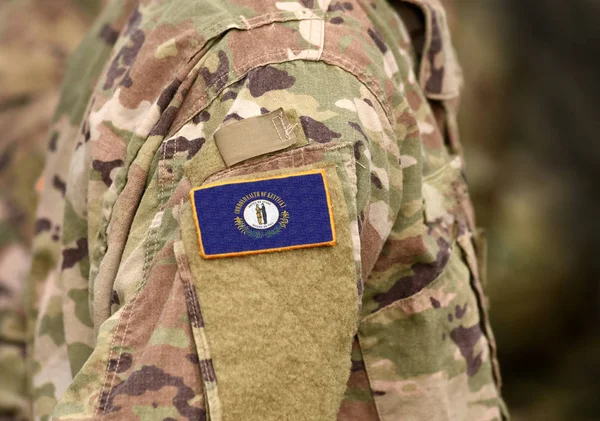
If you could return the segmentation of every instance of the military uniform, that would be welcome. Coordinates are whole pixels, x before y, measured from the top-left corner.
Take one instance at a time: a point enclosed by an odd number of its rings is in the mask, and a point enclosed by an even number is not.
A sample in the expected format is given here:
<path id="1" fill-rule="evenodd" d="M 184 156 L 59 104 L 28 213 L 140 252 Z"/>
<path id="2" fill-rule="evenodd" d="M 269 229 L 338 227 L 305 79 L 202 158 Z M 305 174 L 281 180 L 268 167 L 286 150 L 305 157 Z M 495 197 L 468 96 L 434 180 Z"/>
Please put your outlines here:
<path id="1" fill-rule="evenodd" d="M 119 419 L 304 420 L 498 420 L 507 418 L 499 393 L 500 381 L 482 287 L 483 241 L 475 225 L 465 182 L 455 119 L 461 76 L 450 42 L 443 9 L 436 0 L 414 0 L 396 3 L 352 1 L 187 0 L 138 2 L 132 0 L 109 3 L 71 62 L 55 120 L 53 146 L 48 155 L 44 179 L 61 181 L 45 184 L 36 218 L 51 228 L 36 235 L 31 280 L 38 312 L 32 354 L 35 415 L 43 419 Z"/>

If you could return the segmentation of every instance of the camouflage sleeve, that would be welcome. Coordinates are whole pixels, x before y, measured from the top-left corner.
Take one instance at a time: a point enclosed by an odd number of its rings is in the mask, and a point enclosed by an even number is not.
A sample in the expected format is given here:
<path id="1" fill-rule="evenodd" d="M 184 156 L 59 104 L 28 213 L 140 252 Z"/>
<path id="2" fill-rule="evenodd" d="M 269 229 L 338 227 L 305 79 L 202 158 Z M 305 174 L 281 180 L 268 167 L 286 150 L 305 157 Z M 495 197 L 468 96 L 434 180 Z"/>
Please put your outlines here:
<path id="1" fill-rule="evenodd" d="M 323 63 L 297 61 L 257 68 L 229 87 L 162 143 L 155 156 L 147 161 L 147 183 L 126 236 L 119 269 L 108 293 L 111 302 L 107 319 L 100 327 L 96 346 L 57 406 L 57 415 L 81 402 L 92 402 L 87 411 L 102 411 L 125 417 L 139 416 L 137 407 L 155 415 L 164 410 L 177 414 L 209 412 L 211 419 L 220 419 L 222 407 L 234 419 L 279 419 L 283 416 L 302 413 L 310 419 L 335 419 L 350 370 L 350 355 L 362 290 L 358 209 L 377 221 L 379 230 L 391 225 L 400 202 L 401 178 L 396 136 L 376 97 L 352 74 Z M 229 180 L 251 180 L 274 176 L 302 174 L 315 169 L 324 169 L 333 209 L 336 238 L 336 245 L 211 260 L 201 258 L 189 197 L 191 188 Z M 262 127 L 266 137 L 279 108 L 286 111 L 286 123 L 280 127 L 282 135 L 287 128 L 297 141 L 285 150 L 227 167 L 212 134 L 220 129 L 267 115 L 268 125 Z M 311 222 L 297 208 L 287 207 L 289 222 L 282 230 L 297 229 Z M 371 248 L 381 248 L 384 235 L 373 229 L 367 238 Z M 179 407 L 169 403 L 185 392 L 199 397 Z M 282 201 L 315 201 L 315 196 L 295 197 L 291 191 L 280 195 Z M 230 209 L 214 209 L 216 219 L 221 212 L 237 233 Z M 114 220 L 108 249 L 117 247 Z M 219 279 L 219 283 L 204 284 L 208 272 Z M 260 401 L 259 409 L 249 410 L 249 402 Z M 244 236 L 263 233 L 249 227 Z M 179 389 L 165 388 L 174 381 L 181 384 Z M 162 403 L 155 409 L 152 404 L 159 395 Z M 286 235 L 270 228 L 267 235 Z M 98 370 L 108 361 L 109 372 Z M 102 317 L 100 309 L 94 309 L 94 317 Z M 279 404 L 268 402 L 278 396 Z"/>
<path id="2" fill-rule="evenodd" d="M 487 322 L 474 243 L 475 231 L 453 127 L 457 89 L 450 46 L 436 41 L 448 38 L 439 9 L 426 9 L 429 43 L 418 78 L 414 72 L 412 41 L 401 18 L 384 2 L 252 2 L 253 8 L 230 1 L 222 9 L 206 2 L 200 15 L 192 2 L 182 2 L 177 10 L 162 1 L 132 9 L 121 32 L 114 25 L 97 26 L 97 31 L 117 43 L 86 108 L 58 120 L 60 135 L 47 173 L 65 181 L 65 192 L 46 190 L 43 203 L 62 224 L 60 261 L 51 269 L 38 320 L 38 406 L 62 395 L 52 414 L 55 419 L 152 419 L 393 421 L 406 414 L 415 419 L 499 420 L 503 417 L 494 365 L 493 340 Z M 40 347 L 61 335 L 61 346 L 44 355 Z"/>

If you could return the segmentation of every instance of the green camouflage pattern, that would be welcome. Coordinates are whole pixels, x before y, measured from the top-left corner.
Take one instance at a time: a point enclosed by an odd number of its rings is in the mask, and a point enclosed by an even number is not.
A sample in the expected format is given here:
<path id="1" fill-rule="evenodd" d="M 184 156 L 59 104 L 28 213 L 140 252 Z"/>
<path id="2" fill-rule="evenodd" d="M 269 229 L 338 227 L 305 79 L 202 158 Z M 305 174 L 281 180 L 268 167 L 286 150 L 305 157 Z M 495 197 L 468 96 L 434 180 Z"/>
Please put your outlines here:
<path id="1" fill-rule="evenodd" d="M 35 210 L 37 201 L 36 184 L 40 188 L 43 182 L 40 177 L 44 164 L 44 157 L 48 143 L 48 133 L 58 98 L 59 86 L 64 76 L 67 58 L 77 46 L 101 6 L 101 0 L 91 0 L 84 3 L 67 0 L 12 0 L 0 4 L 0 274 L 0 419 L 31 419 L 31 413 L 26 364 L 27 333 L 26 300 L 27 295 L 26 281 L 31 259 L 31 245 L 34 232 L 52 228 L 42 224 L 35 225 Z M 49 235 L 58 235 L 56 230 Z"/>
<path id="2" fill-rule="evenodd" d="M 38 224 L 30 282 L 34 297 L 30 316 L 36 318 L 31 362 L 35 419 L 192 419 L 233 420 L 220 398 L 218 361 L 213 361 L 202 311 L 202 298 L 189 249 L 189 190 L 202 182 L 316 164 L 335 164 L 349 215 L 357 278 L 357 330 L 347 362 L 351 368 L 345 395 L 340 399 L 339 421 L 417 419 L 446 420 L 501 420 L 507 417 L 499 392 L 500 381 L 482 286 L 482 238 L 475 224 L 462 171 L 464 166 L 456 126 L 456 110 L 462 78 L 449 38 L 444 12 L 437 0 L 383 2 L 300 0 L 155 1 L 114 1 L 108 5 L 72 59 L 56 115 L 45 171 L 45 184 L 37 214 Z M 223 125 L 282 108 L 296 111 L 309 145 L 260 158 L 226 169 L 219 159 L 212 135 Z M 268 419 L 302 419 L 278 407 Z M 303 405 L 319 405 L 318 398 Z"/>

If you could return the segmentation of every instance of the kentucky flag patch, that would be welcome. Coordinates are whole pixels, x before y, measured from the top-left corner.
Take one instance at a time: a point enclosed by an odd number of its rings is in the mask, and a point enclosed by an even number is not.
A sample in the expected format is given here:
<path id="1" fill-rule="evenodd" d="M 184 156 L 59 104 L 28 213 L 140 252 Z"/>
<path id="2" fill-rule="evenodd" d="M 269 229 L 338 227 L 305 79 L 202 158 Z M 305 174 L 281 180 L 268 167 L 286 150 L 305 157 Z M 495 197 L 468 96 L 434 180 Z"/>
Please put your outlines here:
<path id="1" fill-rule="evenodd" d="M 249 180 L 226 181 L 199 187 L 190 192 L 200 247 L 201 255 L 206 258 L 226 257 L 319 246 L 331 246 L 335 244 L 335 230 L 325 170 L 314 170 L 287 175 Z"/>

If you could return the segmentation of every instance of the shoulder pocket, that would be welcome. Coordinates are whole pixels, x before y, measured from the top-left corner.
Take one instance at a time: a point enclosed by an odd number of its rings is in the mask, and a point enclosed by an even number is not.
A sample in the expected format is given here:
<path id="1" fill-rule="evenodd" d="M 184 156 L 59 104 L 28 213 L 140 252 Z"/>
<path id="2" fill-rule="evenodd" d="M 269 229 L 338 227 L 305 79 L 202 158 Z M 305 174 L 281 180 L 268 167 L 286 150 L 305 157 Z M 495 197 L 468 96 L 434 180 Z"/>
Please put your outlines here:
<path id="1" fill-rule="evenodd" d="M 241 194 L 240 198 L 232 196 L 230 203 L 238 203 L 247 194 L 254 194 L 255 181 L 298 176 L 307 172 L 322 171 L 327 181 L 336 235 L 335 245 L 321 246 L 255 254 L 232 255 L 214 259 L 202 257 L 197 232 L 197 217 L 190 204 L 184 205 L 180 218 L 182 236 L 193 284 L 203 316 L 203 331 L 214 368 L 213 384 L 207 386 L 219 389 L 214 398 L 220 406 L 224 419 L 265 420 L 293 419 L 302 413 L 302 420 L 335 420 L 349 375 L 352 340 L 356 330 L 359 297 L 357 285 L 356 215 L 354 199 L 354 166 L 352 150 L 348 145 L 341 144 L 325 147 L 319 145 L 300 148 L 214 173 L 199 185 L 189 185 L 190 189 L 204 186 L 248 183 L 252 188 L 247 192 L 243 189 L 226 189 L 223 194 Z M 299 208 L 310 209 L 312 191 L 299 188 L 277 192 L 278 198 L 288 204 L 304 202 Z M 319 218 L 316 214 L 297 212 L 290 204 L 286 209 L 289 214 L 286 230 L 310 227 L 312 218 Z M 235 227 L 236 219 L 252 201 L 243 202 L 236 217 L 235 207 L 213 208 L 214 220 Z M 248 232 L 238 230 L 237 240 L 244 243 L 264 241 L 264 236 L 249 237 Z M 250 209 L 247 225 L 256 224 L 256 209 Z M 266 232 L 257 228 L 249 227 L 256 233 Z M 269 219 L 272 215 L 267 205 L 265 210 Z M 223 237 L 222 241 L 231 242 L 235 239 Z"/>
<path id="2" fill-rule="evenodd" d="M 436 421 L 466 420 L 487 419 L 503 419 L 506 415 L 498 390 L 499 384 L 493 336 L 489 327 L 480 277 L 480 269 L 473 244 L 473 218 L 465 182 L 462 175 L 460 158 L 456 158 L 423 180 L 424 214 L 427 242 L 435 245 L 438 256 L 434 269 L 420 272 L 424 279 L 417 289 L 361 320 L 359 332 L 365 362 L 381 421 L 394 420 L 403 417 Z"/>

